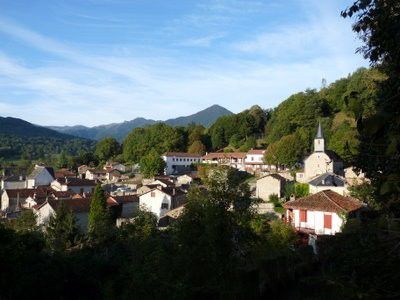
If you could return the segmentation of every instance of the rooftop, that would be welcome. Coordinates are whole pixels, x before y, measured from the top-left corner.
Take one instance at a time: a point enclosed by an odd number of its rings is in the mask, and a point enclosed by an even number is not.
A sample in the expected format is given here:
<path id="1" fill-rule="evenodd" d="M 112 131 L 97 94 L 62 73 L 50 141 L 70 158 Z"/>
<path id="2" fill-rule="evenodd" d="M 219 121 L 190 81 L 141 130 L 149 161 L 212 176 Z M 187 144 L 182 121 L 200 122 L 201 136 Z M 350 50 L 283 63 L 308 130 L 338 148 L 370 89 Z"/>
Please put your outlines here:
<path id="1" fill-rule="evenodd" d="M 343 196 L 337 193 L 330 190 L 324 190 L 324 191 L 304 197 L 287 202 L 283 205 L 285 208 L 310 210 L 314 211 L 318 211 L 340 213 L 346 213 L 357 210 L 364 206 L 362 202 L 357 199 L 350 197 Z"/>

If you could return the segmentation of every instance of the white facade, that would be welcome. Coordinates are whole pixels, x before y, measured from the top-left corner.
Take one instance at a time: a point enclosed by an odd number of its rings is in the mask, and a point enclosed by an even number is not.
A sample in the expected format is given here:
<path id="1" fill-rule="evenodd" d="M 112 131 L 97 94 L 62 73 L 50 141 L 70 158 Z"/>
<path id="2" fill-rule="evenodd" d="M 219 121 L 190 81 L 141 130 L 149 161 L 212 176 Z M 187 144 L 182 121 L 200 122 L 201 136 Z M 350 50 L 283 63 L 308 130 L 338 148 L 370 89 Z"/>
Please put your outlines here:
<path id="1" fill-rule="evenodd" d="M 191 165 L 197 163 L 201 163 L 202 159 L 201 155 L 185 153 L 173 152 L 169 152 L 171 153 L 166 153 L 162 155 L 162 159 L 164 160 L 166 165 L 165 166 L 164 174 L 166 175 L 177 174 L 190 170 Z"/>
<path id="2" fill-rule="evenodd" d="M 1 187 L 0 189 L 2 190 L 9 189 L 7 190 L 14 189 L 22 189 L 26 188 L 27 184 L 26 185 L 26 180 L 22 179 L 22 175 L 18 180 L 2 180 L 1 183 Z"/>
<path id="3" fill-rule="evenodd" d="M 193 180 L 194 179 L 190 176 L 185 174 L 185 175 L 178 176 L 177 179 L 177 185 L 184 185 L 191 184 Z"/>
<path id="4" fill-rule="evenodd" d="M 154 189 L 139 196 L 139 208 L 147 210 L 153 213 L 159 218 L 165 215 L 172 207 L 172 197 L 164 192 L 158 189 Z"/>
<path id="5" fill-rule="evenodd" d="M 336 214 L 337 213 L 319 211 L 305 210 L 302 214 L 306 214 L 305 222 L 300 220 L 300 209 L 293 209 L 292 215 L 288 210 L 287 213 L 287 218 L 293 218 L 292 221 L 293 226 L 297 229 L 309 229 L 315 231 L 315 234 L 333 235 L 341 231 L 341 229 L 345 221 Z"/>
<path id="6" fill-rule="evenodd" d="M 68 180 L 67 178 L 65 183 L 61 183 L 57 180 L 54 180 L 51 184 L 51 188 L 55 190 L 56 191 L 70 191 L 76 194 L 91 193 L 95 190 L 94 189 L 95 185 L 84 185 L 86 184 L 78 185 L 70 185 L 68 184 Z"/>
<path id="7" fill-rule="evenodd" d="M 349 194 L 347 187 L 348 186 L 317 186 L 310 184 L 309 185 L 309 193 L 311 194 L 315 194 L 322 191 L 327 190 L 331 190 L 343 196 L 345 196 Z"/>
<path id="8" fill-rule="evenodd" d="M 36 174 L 35 170 L 34 169 L 35 175 L 33 176 L 29 176 L 27 179 L 27 188 L 32 189 L 30 188 L 34 188 L 38 186 L 49 185 L 54 179 L 54 177 L 50 174 L 46 168 L 39 166 L 35 166 L 35 169 L 39 169 Z"/>

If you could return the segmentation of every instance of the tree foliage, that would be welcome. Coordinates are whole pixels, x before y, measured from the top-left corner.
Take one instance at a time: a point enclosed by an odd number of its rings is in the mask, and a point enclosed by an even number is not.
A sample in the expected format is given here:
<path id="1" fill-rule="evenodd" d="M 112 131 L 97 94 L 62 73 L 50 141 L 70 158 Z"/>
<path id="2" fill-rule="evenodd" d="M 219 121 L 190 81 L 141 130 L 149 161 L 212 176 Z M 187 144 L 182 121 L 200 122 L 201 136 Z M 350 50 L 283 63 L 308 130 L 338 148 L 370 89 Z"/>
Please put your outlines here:
<path id="1" fill-rule="evenodd" d="M 148 154 L 141 158 L 139 165 L 140 165 L 140 170 L 142 175 L 146 178 L 151 178 L 162 173 L 163 173 L 165 166 L 165 162 L 160 156 L 153 148 Z"/>
<path id="2" fill-rule="evenodd" d="M 58 200 L 60 201 L 55 213 L 50 219 L 48 224 L 46 228 L 46 238 L 50 248 L 54 251 L 61 251 L 66 249 L 72 246 L 76 243 L 79 236 L 79 228 L 76 222 L 75 216 L 65 204 L 64 200 Z"/>
<path id="3" fill-rule="evenodd" d="M 111 236 L 109 235 L 112 225 L 110 213 L 107 208 L 106 198 L 103 189 L 99 183 L 95 188 L 91 201 L 90 206 L 89 216 L 88 231 L 89 235 L 93 241 L 104 241 Z"/>

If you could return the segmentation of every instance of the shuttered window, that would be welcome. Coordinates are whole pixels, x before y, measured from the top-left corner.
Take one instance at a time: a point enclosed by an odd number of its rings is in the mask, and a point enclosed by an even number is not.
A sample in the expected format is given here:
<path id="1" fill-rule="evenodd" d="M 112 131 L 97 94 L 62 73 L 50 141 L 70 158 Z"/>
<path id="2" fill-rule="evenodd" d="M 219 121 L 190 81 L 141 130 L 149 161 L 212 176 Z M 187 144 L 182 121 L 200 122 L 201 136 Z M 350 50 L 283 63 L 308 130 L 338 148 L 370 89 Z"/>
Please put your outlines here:
<path id="1" fill-rule="evenodd" d="M 331 229 L 332 227 L 332 215 L 324 214 L 324 228 L 327 229 Z"/>
<path id="2" fill-rule="evenodd" d="M 305 210 L 300 210 L 300 222 L 307 222 L 307 211 Z"/>

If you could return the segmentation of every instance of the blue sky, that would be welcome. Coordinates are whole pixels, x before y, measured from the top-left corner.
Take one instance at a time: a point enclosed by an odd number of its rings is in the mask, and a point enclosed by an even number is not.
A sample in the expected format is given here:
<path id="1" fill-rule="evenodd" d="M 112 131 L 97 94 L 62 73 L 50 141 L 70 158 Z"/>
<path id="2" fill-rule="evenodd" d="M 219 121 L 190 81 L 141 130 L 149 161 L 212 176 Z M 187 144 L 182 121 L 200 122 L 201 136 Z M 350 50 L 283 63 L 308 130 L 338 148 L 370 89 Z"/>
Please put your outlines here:
<path id="1" fill-rule="evenodd" d="M 18 117 L 40 125 L 72 125 L 81 124 L 90 126 L 128 120 L 138 117 L 165 119 L 193 113 L 217 103 L 237 113 L 256 103 L 264 108 L 273 108 L 291 94 L 309 88 L 319 88 L 324 77 L 329 83 L 354 71 L 359 67 L 368 65 L 355 50 L 360 43 L 351 29 L 351 20 L 340 18 L 340 11 L 350 5 L 352 1 L 332 0 L 328 1 L 310 0 L 283 1 L 255 0 L 86 0 L 44 1 L 0 0 L 0 115 Z"/>

